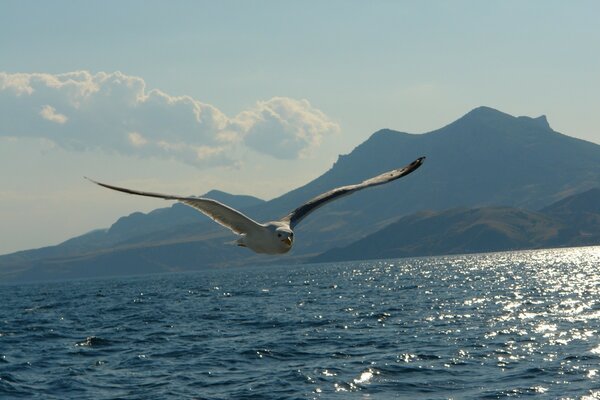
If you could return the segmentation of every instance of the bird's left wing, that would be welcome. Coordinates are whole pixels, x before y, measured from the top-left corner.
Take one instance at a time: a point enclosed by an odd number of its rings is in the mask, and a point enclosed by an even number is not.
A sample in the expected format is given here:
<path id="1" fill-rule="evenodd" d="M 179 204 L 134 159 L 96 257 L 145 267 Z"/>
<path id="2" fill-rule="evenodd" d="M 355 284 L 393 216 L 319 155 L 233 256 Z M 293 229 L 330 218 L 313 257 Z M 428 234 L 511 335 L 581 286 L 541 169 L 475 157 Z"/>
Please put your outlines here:
<path id="1" fill-rule="evenodd" d="M 288 223 L 292 229 L 311 212 L 328 203 L 334 200 L 353 193 L 360 190 L 370 187 L 384 184 L 393 181 L 409 174 L 421 166 L 426 157 L 421 157 L 404 167 L 386 172 L 357 184 L 339 187 L 322 194 L 310 200 L 281 219 L 282 222 Z"/>
<path id="2" fill-rule="evenodd" d="M 193 197 L 185 197 L 174 195 L 140 191 L 111 185 L 95 181 L 86 177 L 90 181 L 100 186 L 125 193 L 138 195 L 179 201 L 198 210 L 212 219 L 216 222 L 228 228 L 238 234 L 244 234 L 262 225 L 236 210 L 224 204 L 212 199 Z"/>

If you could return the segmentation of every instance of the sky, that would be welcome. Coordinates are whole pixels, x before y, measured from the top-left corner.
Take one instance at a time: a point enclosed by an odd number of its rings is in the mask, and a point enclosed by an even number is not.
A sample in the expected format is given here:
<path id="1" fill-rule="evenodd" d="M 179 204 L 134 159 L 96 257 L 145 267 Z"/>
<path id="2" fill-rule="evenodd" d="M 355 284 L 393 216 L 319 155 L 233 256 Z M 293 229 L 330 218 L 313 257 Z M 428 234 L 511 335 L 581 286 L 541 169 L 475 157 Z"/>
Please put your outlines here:
<path id="1" fill-rule="evenodd" d="M 385 128 L 417 134 L 435 130 L 461 117 L 473 108 L 485 105 L 516 116 L 547 116 L 552 128 L 562 133 L 600 144 L 600 24 L 600 2 L 539 0 L 519 1 L 252 1 L 19 1 L 0 0 L 0 254 L 55 244 L 97 228 L 106 228 L 123 215 L 168 206 L 169 202 L 114 193 L 91 184 L 83 176 L 118 185 L 164 193 L 200 195 L 214 189 L 272 199 L 308 182 L 328 170 L 340 154 L 346 154 L 376 131 Z"/>

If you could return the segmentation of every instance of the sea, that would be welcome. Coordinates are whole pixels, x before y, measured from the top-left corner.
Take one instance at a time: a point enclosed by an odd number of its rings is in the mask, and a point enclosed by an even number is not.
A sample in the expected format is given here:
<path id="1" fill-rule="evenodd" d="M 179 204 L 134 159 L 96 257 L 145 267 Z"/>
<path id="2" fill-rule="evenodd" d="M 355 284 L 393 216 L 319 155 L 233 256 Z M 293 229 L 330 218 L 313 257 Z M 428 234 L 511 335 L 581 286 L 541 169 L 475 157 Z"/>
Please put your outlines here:
<path id="1" fill-rule="evenodd" d="M 0 286 L 0 399 L 53 399 L 493 399 L 516 398 L 562 399 L 600 399 L 600 247 L 576 248 L 305 265 L 257 266 L 135 277 Z"/>

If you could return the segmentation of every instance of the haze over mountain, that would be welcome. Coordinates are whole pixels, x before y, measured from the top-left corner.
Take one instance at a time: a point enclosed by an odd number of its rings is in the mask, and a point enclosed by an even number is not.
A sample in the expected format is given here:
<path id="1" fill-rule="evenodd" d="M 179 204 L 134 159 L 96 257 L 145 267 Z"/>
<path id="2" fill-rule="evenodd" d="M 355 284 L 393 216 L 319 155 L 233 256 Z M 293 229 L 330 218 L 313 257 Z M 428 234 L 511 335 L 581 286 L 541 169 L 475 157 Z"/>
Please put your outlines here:
<path id="1" fill-rule="evenodd" d="M 385 129 L 377 132 L 347 155 L 340 156 L 331 169 L 312 182 L 267 202 L 254 198 L 215 193 L 208 194 L 239 209 L 255 220 L 268 220 L 280 217 L 312 197 L 335 187 L 359 182 L 364 179 L 405 164 L 421 156 L 427 156 L 426 162 L 417 172 L 391 184 L 366 190 L 332 203 L 309 217 L 296 228 L 296 243 L 291 256 L 269 258 L 250 254 L 245 250 L 222 244 L 234 238 L 227 231 L 196 211 L 182 205 L 175 205 L 146 214 L 136 213 L 120 219 L 107 230 L 94 231 L 53 247 L 17 253 L 0 257 L 0 274 L 9 274 L 16 279 L 28 279 L 139 273 L 190 269 L 238 264 L 273 262 L 289 263 L 306 261 L 330 249 L 346 246 L 380 230 L 400 218 L 419 211 L 434 212 L 406 218 L 420 218 L 453 208 L 480 208 L 482 213 L 508 216 L 505 208 L 482 210 L 488 206 L 518 207 L 523 210 L 539 210 L 571 195 L 580 193 L 598 186 L 600 182 L 600 146 L 552 131 L 545 117 L 515 117 L 487 107 L 478 107 L 446 127 L 424 134 L 408 134 Z M 553 209 L 542 214 L 560 213 L 560 203 L 555 203 Z M 532 219 L 544 223 L 544 217 L 537 215 Z M 456 217 L 467 218 L 467 214 L 455 213 Z M 156 191 L 160 188 L 137 188 Z M 587 217 L 583 214 L 580 219 L 584 223 Z"/>

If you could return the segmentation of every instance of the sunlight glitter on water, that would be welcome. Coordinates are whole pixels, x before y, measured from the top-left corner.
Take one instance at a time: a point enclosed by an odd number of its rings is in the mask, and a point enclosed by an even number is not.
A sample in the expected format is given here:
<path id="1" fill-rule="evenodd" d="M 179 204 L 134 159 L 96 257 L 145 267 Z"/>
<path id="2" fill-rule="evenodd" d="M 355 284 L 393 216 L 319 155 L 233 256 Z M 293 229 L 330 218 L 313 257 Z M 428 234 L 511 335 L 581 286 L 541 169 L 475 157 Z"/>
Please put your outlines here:
<path id="1" fill-rule="evenodd" d="M 360 262 L 289 267 L 264 267 L 211 271 L 195 274 L 3 288 L 3 306 L 0 311 L 0 397 L 29 397 L 41 391 L 51 398 L 122 398 L 133 392 L 139 398 L 207 398 L 424 399 L 431 398 L 490 399 L 527 396 L 542 398 L 582 399 L 597 396 L 600 359 L 600 247 Z"/>
<path id="2" fill-rule="evenodd" d="M 361 373 L 361 375 L 353 380 L 354 384 L 358 384 L 357 385 L 369 383 L 369 381 L 373 378 L 374 374 L 372 369 L 369 369 Z"/>

